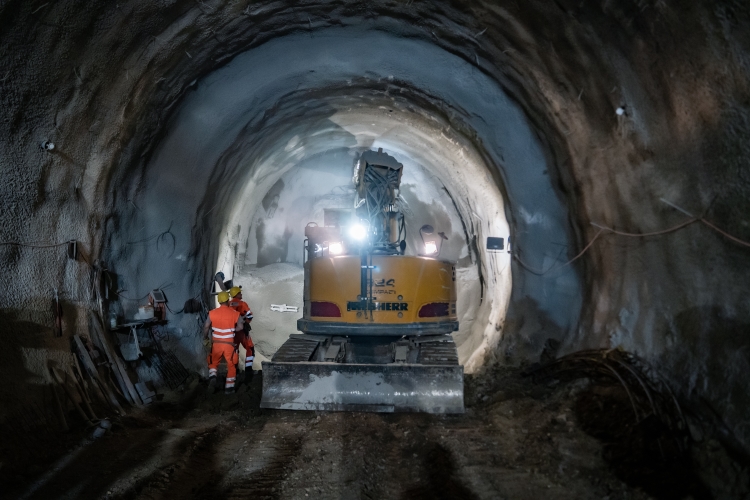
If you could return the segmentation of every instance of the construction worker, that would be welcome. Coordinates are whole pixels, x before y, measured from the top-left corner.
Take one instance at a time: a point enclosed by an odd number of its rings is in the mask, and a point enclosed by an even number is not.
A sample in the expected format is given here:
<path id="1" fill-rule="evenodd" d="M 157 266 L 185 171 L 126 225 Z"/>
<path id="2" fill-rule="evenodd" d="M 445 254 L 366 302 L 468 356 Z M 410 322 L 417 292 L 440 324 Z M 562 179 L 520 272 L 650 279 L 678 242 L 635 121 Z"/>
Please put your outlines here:
<path id="1" fill-rule="evenodd" d="M 229 306 L 235 309 L 242 317 L 244 321 L 244 325 L 243 331 L 238 333 L 235 338 L 235 343 L 244 347 L 246 351 L 245 370 L 245 381 L 249 380 L 253 373 L 252 369 L 254 358 L 254 344 L 249 333 L 251 329 L 250 324 L 253 318 L 253 314 L 248 304 L 243 300 L 241 287 L 235 286 L 229 290 L 231 300 Z"/>
<path id="2" fill-rule="evenodd" d="M 208 318 L 203 328 L 204 339 L 208 338 L 208 333 L 212 330 L 212 349 L 208 357 L 209 377 L 209 385 L 212 389 L 216 382 L 217 369 L 222 357 L 227 361 L 227 375 L 225 387 L 225 394 L 233 393 L 236 380 L 237 364 L 240 359 L 234 339 L 236 334 L 243 331 L 243 318 L 236 310 L 229 306 L 230 294 L 226 291 L 217 293 L 217 298 L 220 304 L 218 308 L 211 310 Z"/>

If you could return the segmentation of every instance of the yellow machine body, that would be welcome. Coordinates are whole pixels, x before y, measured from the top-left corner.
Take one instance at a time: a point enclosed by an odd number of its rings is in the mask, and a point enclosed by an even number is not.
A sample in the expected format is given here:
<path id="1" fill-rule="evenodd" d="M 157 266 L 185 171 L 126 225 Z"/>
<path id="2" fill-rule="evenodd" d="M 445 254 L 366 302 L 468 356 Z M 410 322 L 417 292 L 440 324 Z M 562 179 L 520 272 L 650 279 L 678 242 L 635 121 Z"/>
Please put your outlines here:
<path id="1" fill-rule="evenodd" d="M 302 318 L 297 321 L 298 334 L 291 334 L 269 361 L 263 361 L 263 391 L 260 406 L 264 408 L 299 410 L 454 413 L 464 413 L 463 371 L 451 333 L 457 330 L 455 264 L 437 258 L 444 236 L 428 224 L 419 229 L 424 244 L 411 249 L 425 256 L 406 255 L 405 218 L 401 210 L 402 200 L 398 194 L 403 165 L 380 150 L 363 152 L 355 170 L 356 199 L 352 208 L 324 209 L 323 225 L 311 221 L 305 228 L 304 263 L 304 302 Z"/>
<path id="2" fill-rule="evenodd" d="M 365 286 L 367 297 L 361 297 L 361 261 L 359 255 L 318 256 L 305 263 L 304 308 L 303 316 L 298 325 L 303 332 L 319 334 L 345 332 L 351 335 L 411 335 L 449 333 L 457 327 L 456 306 L 455 267 L 451 262 L 426 257 L 393 255 L 373 255 L 367 260 L 368 268 Z"/>

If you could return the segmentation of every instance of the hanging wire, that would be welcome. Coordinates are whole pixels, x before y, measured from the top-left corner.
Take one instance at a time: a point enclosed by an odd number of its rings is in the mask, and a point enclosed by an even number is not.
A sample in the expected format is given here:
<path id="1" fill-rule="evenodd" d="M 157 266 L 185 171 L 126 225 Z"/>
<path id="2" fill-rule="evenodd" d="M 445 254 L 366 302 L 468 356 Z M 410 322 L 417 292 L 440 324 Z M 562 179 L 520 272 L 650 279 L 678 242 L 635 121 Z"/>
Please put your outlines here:
<path id="1" fill-rule="evenodd" d="M 717 232 L 731 240 L 741 245 L 746 247 L 750 247 L 750 243 L 742 240 L 720 229 L 714 225 L 703 218 L 700 218 L 700 221 L 707 226 Z"/>
<path id="2" fill-rule="evenodd" d="M 147 294 L 142 297 L 137 299 L 126 297 L 122 295 L 117 291 L 114 292 L 114 294 L 121 298 L 125 300 L 137 302 L 143 300 L 148 297 L 150 293 Z"/>
<path id="3" fill-rule="evenodd" d="M 185 308 L 185 305 L 183 305 L 183 308 L 175 312 L 169 307 L 168 303 L 165 303 L 165 304 L 167 308 L 171 313 L 175 315 L 183 313 Z M 202 292 L 199 292 L 199 293 L 191 297 L 187 300 L 186 300 L 185 304 L 187 304 L 187 302 L 191 300 L 196 299 L 201 296 Z"/>
<path id="4" fill-rule="evenodd" d="M 605 232 L 620 236 L 638 238 L 657 236 L 675 232 L 695 223 L 700 222 L 715 231 L 738 244 L 750 248 L 750 243 L 740 239 L 724 231 L 702 217 L 694 217 L 688 212 L 665 200 L 663 200 L 671 206 L 684 213 L 691 216 L 691 218 L 677 225 L 664 230 L 646 233 L 632 233 L 620 231 L 591 222 L 591 225 L 599 229 L 596 234 L 577 256 L 560 266 L 553 265 L 545 271 L 541 271 L 537 270 L 523 262 L 514 252 L 513 257 L 520 265 L 533 274 L 540 276 L 545 275 L 553 271 L 561 269 L 571 264 L 583 256 L 597 239 Z"/>
<path id="5" fill-rule="evenodd" d="M 59 243 L 27 243 L 10 241 L 4 242 L 0 242 L 0 246 L 4 246 L 9 245 L 26 247 L 35 248 L 49 248 L 61 246 L 69 244 L 71 240 Z"/>
<path id="6" fill-rule="evenodd" d="M 667 234 L 679 230 L 700 220 L 699 218 L 693 218 L 675 226 L 664 230 L 647 233 L 631 233 L 619 231 L 614 229 L 602 226 L 592 222 L 591 225 L 600 229 L 617 235 L 629 237 L 647 237 Z"/>
<path id="7" fill-rule="evenodd" d="M 184 310 L 184 305 L 183 308 L 176 312 L 171 309 L 168 304 L 168 303 L 165 304 L 167 309 L 168 310 L 174 315 L 181 314 Z"/>
<path id="8" fill-rule="evenodd" d="M 583 249 L 580 253 L 570 260 L 563 264 L 558 266 L 553 265 L 545 271 L 539 271 L 531 267 L 526 264 L 519 258 L 517 254 L 513 253 L 513 258 L 517 260 L 522 266 L 533 274 L 540 276 L 546 275 L 554 270 L 558 270 L 563 268 L 571 264 L 583 256 L 586 252 L 601 235 L 605 229 L 600 229 L 594 237 Z"/>

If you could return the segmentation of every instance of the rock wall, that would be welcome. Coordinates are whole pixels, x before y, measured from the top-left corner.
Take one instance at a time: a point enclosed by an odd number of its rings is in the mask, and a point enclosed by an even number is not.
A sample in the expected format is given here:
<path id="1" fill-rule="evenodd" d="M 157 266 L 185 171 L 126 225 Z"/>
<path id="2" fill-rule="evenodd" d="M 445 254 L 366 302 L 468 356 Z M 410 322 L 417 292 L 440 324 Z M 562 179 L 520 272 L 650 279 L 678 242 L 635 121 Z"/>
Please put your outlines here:
<path id="1" fill-rule="evenodd" d="M 225 187 L 239 182 L 237 155 L 256 156 L 284 136 L 276 126 L 297 112 L 326 117 L 321 107 L 355 92 L 351 105 L 392 103 L 434 117 L 492 167 L 485 174 L 503 195 L 515 256 L 510 304 L 495 355 L 505 362 L 536 359 L 548 337 L 562 341 L 560 353 L 593 346 L 619 346 L 636 352 L 658 366 L 682 397 L 713 409 L 731 435 L 748 447 L 747 339 L 743 335 L 750 321 L 745 277 L 750 250 L 699 221 L 670 232 L 645 238 L 614 235 L 591 223 L 635 234 L 665 231 L 699 216 L 744 242 L 749 240 L 748 100 L 749 8 L 738 1 L 667 2 L 663 0 L 582 2 L 331 2 L 95 2 L 85 0 L 39 3 L 10 0 L 0 5 L 0 197 L 1 347 L 7 358 L 1 376 L 12 380 L 3 401 L 25 394 L 35 372 L 22 353 L 31 348 L 63 352 L 69 335 L 86 332 L 86 310 L 93 307 L 90 282 L 97 259 L 121 277 L 117 287 L 124 297 L 137 298 L 168 276 L 177 303 L 206 287 L 235 206 Z M 235 109 L 188 107 L 217 71 L 243 67 L 233 62 L 264 55 L 269 69 Z M 351 76 L 353 65 L 332 56 L 327 62 L 335 71 L 303 78 L 293 71 L 305 50 L 332 37 L 335 47 L 356 46 L 363 32 L 382 42 L 381 64 Z M 180 157 L 166 144 L 183 119 L 198 119 L 211 134 L 214 158 L 195 163 L 196 144 L 184 143 Z M 63 340 L 51 337 L 51 289 L 58 288 L 64 308 Z M 73 238 L 80 242 L 81 258 L 68 260 L 63 247 L 29 248 L 14 243 L 56 244 Z M 420 48 L 434 64 L 425 69 L 415 53 L 392 48 Z M 263 49 L 295 40 L 284 52 L 266 53 Z M 477 242 L 476 253 L 486 272 L 488 262 Z M 180 217 L 167 217 L 159 210 L 165 205 Z M 180 355 L 186 363 L 196 355 L 188 349 Z M 573 265 L 557 268 L 586 249 Z M 45 140 L 56 144 L 53 150 L 40 149 Z M 387 80 L 392 68 L 402 79 Z M 283 100 L 272 91 L 286 89 Z"/>

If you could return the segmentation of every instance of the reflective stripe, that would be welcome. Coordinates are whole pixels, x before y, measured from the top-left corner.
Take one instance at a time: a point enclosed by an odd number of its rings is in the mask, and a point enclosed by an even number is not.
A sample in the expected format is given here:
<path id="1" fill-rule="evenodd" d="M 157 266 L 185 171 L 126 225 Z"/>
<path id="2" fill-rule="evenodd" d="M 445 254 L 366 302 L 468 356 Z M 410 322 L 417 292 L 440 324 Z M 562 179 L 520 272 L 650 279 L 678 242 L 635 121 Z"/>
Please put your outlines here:
<path id="1" fill-rule="evenodd" d="M 209 317 L 214 333 L 227 334 L 234 333 L 240 314 L 225 304 L 209 312 Z M 218 337 L 221 338 L 229 338 L 227 337 Z"/>
<path id="2" fill-rule="evenodd" d="M 249 312 L 250 313 L 248 313 L 244 316 L 247 318 L 253 318 L 253 314 Z"/>
<path id="3" fill-rule="evenodd" d="M 225 339 L 230 338 L 234 338 L 234 334 L 225 335 L 221 335 L 213 334 L 213 338 Z"/>
<path id="4" fill-rule="evenodd" d="M 236 377 L 233 377 L 229 378 L 229 376 L 226 380 L 229 382 L 230 381 L 235 381 L 236 379 Z"/>

